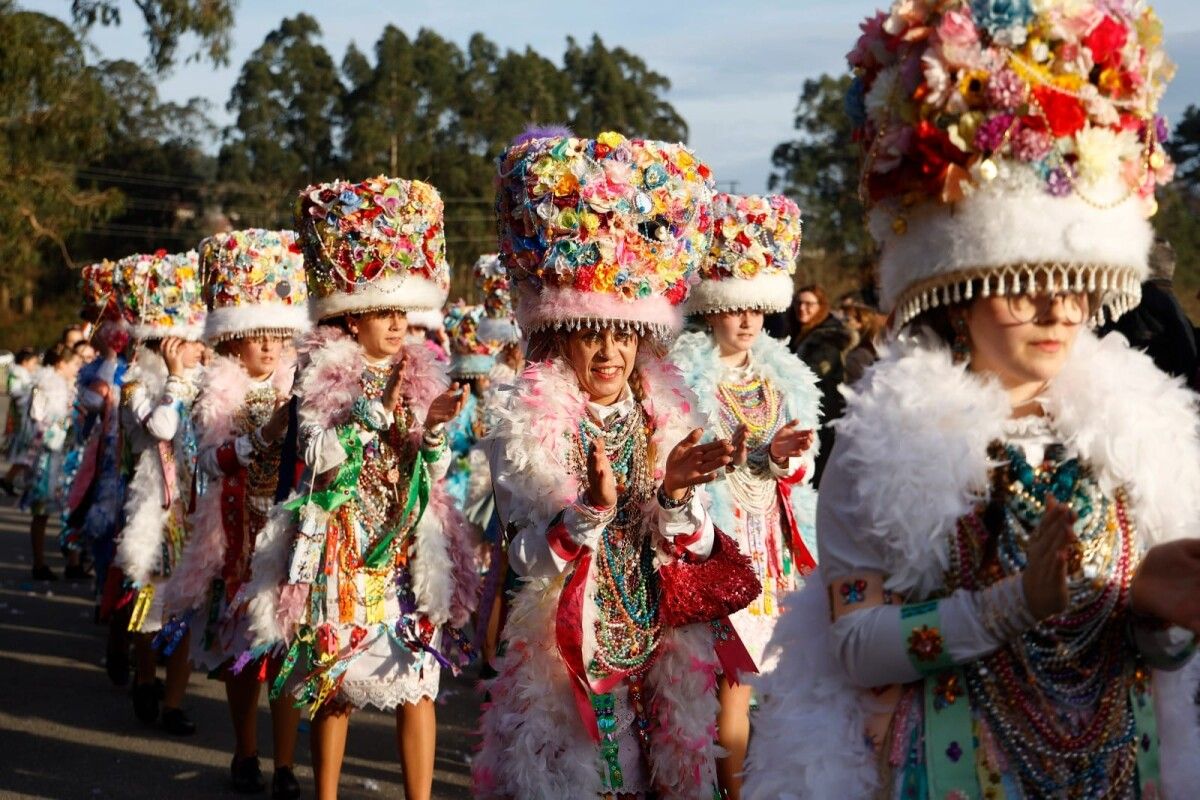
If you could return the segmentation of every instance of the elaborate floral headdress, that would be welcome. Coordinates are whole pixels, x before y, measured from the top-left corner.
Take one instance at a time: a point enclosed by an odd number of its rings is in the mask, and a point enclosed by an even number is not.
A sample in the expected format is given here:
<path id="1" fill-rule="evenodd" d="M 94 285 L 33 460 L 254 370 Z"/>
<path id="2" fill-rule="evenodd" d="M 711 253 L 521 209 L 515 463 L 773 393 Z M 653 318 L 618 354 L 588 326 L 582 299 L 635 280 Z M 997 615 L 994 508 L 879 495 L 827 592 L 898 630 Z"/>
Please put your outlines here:
<path id="1" fill-rule="evenodd" d="M 379 176 L 357 183 L 342 181 L 311 186 L 301 192 L 296 207 L 296 227 L 305 259 L 311 316 L 315 322 L 344 314 L 393 309 L 408 311 L 441 309 L 449 288 L 449 269 L 446 259 L 443 226 L 443 203 L 436 189 L 428 183 Z"/>
<path id="2" fill-rule="evenodd" d="M 711 241 L 711 171 L 683 145 L 628 138 L 608 131 L 593 139 L 558 136 L 532 139 L 515 144 L 500 156 L 497 205 L 501 259 L 517 289 L 517 320 L 526 335 L 547 329 L 603 324 L 624 325 L 660 339 L 669 339 L 681 325 L 679 306 L 685 300 L 695 272 Z"/>
<path id="3" fill-rule="evenodd" d="M 882 300 L 899 327 L 929 307 L 970 297 L 976 286 L 989 293 L 1024 291 L 1031 286 L 1092 291 L 1097 296 L 1096 319 L 1107 309 L 1114 316 L 1137 304 L 1153 233 L 1147 220 L 1155 212 L 1154 188 L 1170 179 L 1173 168 L 1161 147 L 1167 127 L 1155 111 L 1174 69 L 1162 50 L 1162 26 L 1149 6 L 1133 0 L 895 0 L 889 13 L 882 12 L 862 24 L 863 34 L 847 59 L 856 74 L 846 104 L 867 153 L 861 188 L 869 207 L 871 232 L 881 246 Z"/>
<path id="4" fill-rule="evenodd" d="M 484 319 L 484 310 L 482 306 L 464 304 L 460 302 L 450 307 L 445 318 L 451 358 L 450 371 L 453 378 L 467 379 L 487 375 L 495 363 L 495 358 L 500 346 L 499 342 L 482 338 L 479 327 Z"/>
<path id="5" fill-rule="evenodd" d="M 483 296 L 483 317 L 479 324 L 479 338 L 505 344 L 513 343 L 520 340 L 520 330 L 516 322 L 512 304 L 510 280 L 498 254 L 493 253 L 481 255 L 477 260 L 473 270 L 477 286 L 481 289 Z"/>
<path id="6" fill-rule="evenodd" d="M 309 326 L 303 257 L 293 232 L 249 229 L 217 234 L 202 241 L 198 249 L 205 300 L 208 310 L 205 325 L 205 339 L 211 343 L 258 334 L 292 336 L 306 331 Z"/>
<path id="7" fill-rule="evenodd" d="M 114 282 L 122 316 L 134 338 L 142 340 L 168 338 L 178 338 L 199 341 L 203 335 L 206 311 L 202 296 L 197 252 L 193 249 L 183 253 L 169 254 L 163 249 L 151 254 L 136 254 L 120 259 L 116 264 Z"/>
<path id="8" fill-rule="evenodd" d="M 115 262 L 105 259 L 101 261 L 86 265 L 81 269 L 80 284 L 82 300 L 80 314 L 81 318 L 94 324 L 104 321 L 117 322 L 121 321 L 121 312 L 114 286 L 116 267 Z"/>
<path id="9" fill-rule="evenodd" d="M 795 202 L 781 195 L 760 196 L 717 193 L 713 201 L 714 233 L 711 248 L 699 271 L 700 283 L 693 288 L 686 304 L 687 314 L 703 314 L 751 309 L 773 312 L 784 311 L 790 306 L 793 289 L 792 279 L 801 245 L 801 212 Z"/>

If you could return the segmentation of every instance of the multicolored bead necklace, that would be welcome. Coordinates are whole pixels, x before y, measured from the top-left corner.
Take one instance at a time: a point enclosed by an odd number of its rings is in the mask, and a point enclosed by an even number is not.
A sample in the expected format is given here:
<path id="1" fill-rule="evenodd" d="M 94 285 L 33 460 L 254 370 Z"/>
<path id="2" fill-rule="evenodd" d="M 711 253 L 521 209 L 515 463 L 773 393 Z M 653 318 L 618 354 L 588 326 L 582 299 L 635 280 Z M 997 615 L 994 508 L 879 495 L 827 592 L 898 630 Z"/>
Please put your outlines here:
<path id="1" fill-rule="evenodd" d="M 1050 445 L 1041 466 L 1030 466 L 1020 448 L 993 442 L 988 456 L 1003 465 L 996 470 L 992 501 L 987 510 L 962 518 L 952 547 L 948 588 L 979 589 L 1024 569 L 1030 536 L 1037 528 L 1050 496 L 1071 506 L 1078 516 L 1075 531 L 1079 544 L 1068 578 L 1070 602 L 1065 612 L 1044 621 L 990 655 L 963 667 L 971 701 L 990 727 L 1028 796 L 1086 798 L 1131 796 L 1136 766 L 1135 718 L 1127 695 L 1137 663 L 1126 637 L 1135 532 L 1127 514 L 1127 499 L 1122 489 L 1110 501 L 1086 467 L 1067 457 L 1062 445 Z"/>
<path id="2" fill-rule="evenodd" d="M 652 541 L 643 530 L 642 505 L 653 496 L 655 489 L 649 461 L 649 435 L 643 410 L 636 404 L 630 413 L 601 426 L 586 418 L 580 422 L 576 457 L 581 468 L 586 461 L 586 447 L 594 438 L 602 440 L 617 483 L 618 498 L 615 516 L 602 535 L 596 561 L 596 652 L 587 669 L 592 676 L 600 677 L 615 674 L 637 674 L 649 667 L 661 634 L 658 616 L 659 596 Z"/>

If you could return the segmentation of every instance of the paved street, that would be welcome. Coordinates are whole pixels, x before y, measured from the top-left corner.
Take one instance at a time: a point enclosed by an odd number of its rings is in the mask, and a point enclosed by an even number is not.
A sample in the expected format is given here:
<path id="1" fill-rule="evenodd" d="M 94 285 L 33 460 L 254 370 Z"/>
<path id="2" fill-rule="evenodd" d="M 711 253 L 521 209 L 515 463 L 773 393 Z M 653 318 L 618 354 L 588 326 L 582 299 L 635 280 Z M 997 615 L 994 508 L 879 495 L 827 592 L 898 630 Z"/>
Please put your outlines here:
<path id="1" fill-rule="evenodd" d="M 104 628 L 93 624 L 90 584 L 31 584 L 27 517 L 5 498 L 0 503 L 0 798 L 55 798 L 87 800 L 238 797 L 226 786 L 233 739 L 221 683 L 193 673 L 185 705 L 200 729 L 195 737 L 177 739 L 136 722 L 127 690 L 113 687 L 103 671 Z M 353 716 L 342 783 L 342 798 L 402 797 L 401 773 L 395 747 L 393 715 L 364 711 Z M 477 710 L 473 673 L 456 680 L 443 678 L 434 798 L 469 798 L 469 756 Z M 265 774 L 270 778 L 270 726 L 265 697 L 260 701 L 259 744 Z M 307 735 L 302 733 L 298 749 L 296 771 L 307 797 L 312 797 Z M 63 563 L 52 537 L 47 540 L 50 566 L 61 576 Z"/>

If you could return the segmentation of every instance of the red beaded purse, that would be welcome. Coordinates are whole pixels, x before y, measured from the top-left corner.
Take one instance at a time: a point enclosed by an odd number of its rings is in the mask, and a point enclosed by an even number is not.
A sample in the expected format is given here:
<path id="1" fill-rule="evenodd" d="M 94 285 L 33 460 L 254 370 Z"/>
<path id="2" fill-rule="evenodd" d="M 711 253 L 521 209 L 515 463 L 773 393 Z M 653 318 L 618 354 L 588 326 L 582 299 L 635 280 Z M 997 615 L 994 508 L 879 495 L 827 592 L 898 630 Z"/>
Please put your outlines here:
<path id="1" fill-rule="evenodd" d="M 658 573 L 661 587 L 660 620 L 669 626 L 676 627 L 722 619 L 748 606 L 761 593 L 761 585 L 748 557 L 742 553 L 733 538 L 716 528 L 711 554 L 703 561 L 684 549 L 672 563 L 660 567 Z"/>

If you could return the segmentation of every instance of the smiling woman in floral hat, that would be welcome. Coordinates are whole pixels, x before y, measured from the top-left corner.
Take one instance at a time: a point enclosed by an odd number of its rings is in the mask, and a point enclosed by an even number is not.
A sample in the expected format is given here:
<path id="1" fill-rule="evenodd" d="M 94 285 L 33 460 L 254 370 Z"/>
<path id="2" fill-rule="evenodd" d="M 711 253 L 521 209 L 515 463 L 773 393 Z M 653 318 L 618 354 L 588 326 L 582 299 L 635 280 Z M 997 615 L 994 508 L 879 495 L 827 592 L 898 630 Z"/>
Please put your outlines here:
<path id="1" fill-rule="evenodd" d="M 728 565 L 737 550 L 727 536 L 715 535 L 700 486 L 731 461 L 733 447 L 727 440 L 701 444 L 694 398 L 660 354 L 681 323 L 678 308 L 711 237 L 711 184 L 707 168 L 682 146 L 603 133 L 595 139 L 532 133 L 501 156 L 498 204 L 502 258 L 517 289 L 517 320 L 529 339 L 529 367 L 500 397 L 487 441 L 498 514 L 509 537 L 508 562 L 522 581 L 513 600 L 481 724 L 483 745 L 472 766 L 477 797 L 710 798 L 716 789 L 712 727 L 717 714 L 713 620 L 719 616 L 706 601 L 721 594 L 720 581 L 686 587 L 675 579 L 683 564 Z M 718 634 L 736 640 L 723 618 Z M 680 605 L 697 611 L 685 621 Z"/>
<path id="2" fill-rule="evenodd" d="M 408 800 L 431 797 L 436 727 L 434 704 L 443 667 L 457 669 L 463 658 L 459 628 L 469 620 L 479 579 L 464 525 L 439 486 L 448 462 L 444 425 L 460 411 L 464 397 L 457 385 L 448 388 L 443 368 L 425 346 L 406 343 L 406 311 L 441 308 L 448 285 L 440 197 L 430 184 L 380 176 L 358 183 L 338 182 L 313 186 L 302 192 L 295 207 L 298 237 L 304 252 L 311 316 L 317 327 L 299 346 L 301 371 L 294 390 L 299 396 L 299 440 L 306 471 L 298 498 L 276 508 L 259 537 L 244 595 L 256 653 L 280 644 L 287 650 L 271 696 L 286 694 L 313 711 L 312 753 L 318 798 L 336 797 L 351 709 L 371 706 L 396 713 L 397 740 Z"/>
<path id="3" fill-rule="evenodd" d="M 1139 2 L 901 2 L 869 21 L 849 60 L 857 75 L 849 100 L 867 156 L 862 183 L 881 254 L 882 297 L 898 336 L 871 371 L 854 387 L 822 485 L 817 518 L 820 568 L 776 628 L 779 668 L 765 681 L 745 789 L 752 798 L 1193 797 L 1200 780 L 1194 670 L 1187 666 L 1200 625 L 1200 453 L 1196 398 L 1115 335 L 1099 340 L 1088 326 L 1135 305 L 1147 267 L 1155 186 L 1170 175 L 1155 110 L 1171 72 L 1154 12 Z"/>
<path id="4" fill-rule="evenodd" d="M 670 358 L 682 371 L 714 436 L 730 439 L 735 446 L 734 468 L 712 485 L 710 512 L 719 528 L 728 532 L 753 564 L 762 593 L 750 605 L 730 617 L 761 675 L 774 666 L 764 659 L 765 649 L 786 598 L 814 568 L 816 495 L 811 485 L 817 452 L 815 433 L 821 410 L 816 375 L 781 342 L 763 334 L 763 313 L 787 309 L 791 297 L 792 279 L 801 242 L 801 210 L 788 198 L 718 194 L 714 200 L 714 242 L 700 269 L 700 281 L 687 300 L 686 313 L 703 321 L 707 331 L 683 334 L 671 349 Z M 717 764 L 724 796 L 740 798 L 740 778 L 750 730 L 750 687 L 737 675 L 724 674 L 719 685 L 721 712 L 718 722 L 719 741 L 729 754 Z"/>

